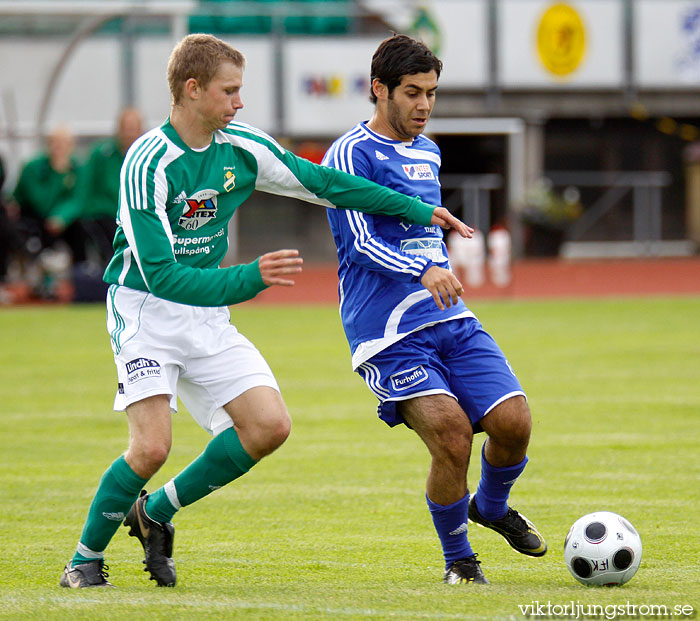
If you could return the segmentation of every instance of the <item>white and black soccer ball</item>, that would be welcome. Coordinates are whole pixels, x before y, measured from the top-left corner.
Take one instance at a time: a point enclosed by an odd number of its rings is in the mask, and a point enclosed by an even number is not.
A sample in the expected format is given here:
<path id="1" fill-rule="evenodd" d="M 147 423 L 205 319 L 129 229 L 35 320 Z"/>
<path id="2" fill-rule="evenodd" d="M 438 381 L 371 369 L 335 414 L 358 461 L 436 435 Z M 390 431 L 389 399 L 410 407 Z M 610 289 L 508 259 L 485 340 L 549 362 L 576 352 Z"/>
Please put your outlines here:
<path id="1" fill-rule="evenodd" d="M 621 585 L 629 581 L 638 570 L 642 555 L 642 543 L 639 534 L 630 522 L 616 513 L 601 511 L 582 516 L 574 523 L 565 539 L 564 554 L 566 564 L 573 577 L 584 585 L 604 585 L 608 586 Z"/>

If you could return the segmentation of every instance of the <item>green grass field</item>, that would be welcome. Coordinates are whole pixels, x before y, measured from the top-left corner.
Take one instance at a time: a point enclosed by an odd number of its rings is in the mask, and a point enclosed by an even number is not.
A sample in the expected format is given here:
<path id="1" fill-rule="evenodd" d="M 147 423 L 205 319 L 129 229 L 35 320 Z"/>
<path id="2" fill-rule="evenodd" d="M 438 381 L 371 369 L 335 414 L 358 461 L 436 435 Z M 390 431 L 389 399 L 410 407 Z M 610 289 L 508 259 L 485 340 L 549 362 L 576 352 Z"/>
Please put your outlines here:
<path id="1" fill-rule="evenodd" d="M 471 306 L 508 355 L 529 396 L 534 422 L 528 469 L 512 492 L 511 503 L 534 521 L 549 541 L 550 551 L 542 560 L 516 555 L 494 532 L 471 527 L 470 536 L 491 586 L 450 586 L 442 584 L 443 561 L 423 496 L 428 454 L 412 431 L 388 428 L 375 417 L 375 400 L 352 370 L 336 307 L 273 308 L 247 305 L 233 308 L 233 322 L 260 347 L 276 374 L 295 424 L 287 444 L 241 479 L 176 515 L 177 588 L 157 589 L 142 570 L 140 545 L 121 528 L 107 552 L 111 580 L 119 589 L 71 591 L 57 586 L 61 570 L 72 554 L 99 476 L 127 445 L 126 417 L 111 411 L 115 374 L 101 307 L 14 308 L 0 310 L 0 618 L 17 619 L 518 619 L 523 605 L 598 605 L 611 616 L 617 606 L 684 605 L 700 609 L 700 538 L 696 521 L 700 504 L 700 298 L 478 303 Z M 563 539 L 575 518 L 597 509 L 624 514 L 642 534 L 644 555 L 639 573 L 621 588 L 586 588 L 574 581 L 563 564 Z M 203 449 L 208 437 L 183 410 L 174 419 L 174 447 L 169 460 L 148 487 L 153 490 L 173 476 Z M 474 445 L 470 483 L 475 489 L 482 436 Z"/>

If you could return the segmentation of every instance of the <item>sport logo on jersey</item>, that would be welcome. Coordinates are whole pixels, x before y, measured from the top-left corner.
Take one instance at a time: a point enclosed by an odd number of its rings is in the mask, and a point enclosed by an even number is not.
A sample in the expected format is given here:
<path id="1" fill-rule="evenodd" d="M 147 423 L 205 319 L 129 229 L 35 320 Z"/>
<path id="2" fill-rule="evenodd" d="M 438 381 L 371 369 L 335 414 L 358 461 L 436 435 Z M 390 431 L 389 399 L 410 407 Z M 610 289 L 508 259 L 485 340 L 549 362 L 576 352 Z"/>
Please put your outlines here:
<path id="1" fill-rule="evenodd" d="M 422 164 L 404 164 L 402 167 L 406 175 L 409 179 L 414 181 L 423 180 L 431 180 L 435 179 L 433 171 L 429 164 L 424 163 Z"/>
<path id="2" fill-rule="evenodd" d="M 210 189 L 206 189 L 197 192 L 191 197 L 184 200 L 185 204 L 182 215 L 179 219 L 179 225 L 183 228 L 190 231 L 197 229 L 216 217 L 217 211 L 217 198 L 218 192 Z"/>
<path id="3" fill-rule="evenodd" d="M 428 378 L 428 373 L 421 364 L 420 366 L 405 370 L 390 376 L 390 380 L 394 391 L 399 391 L 406 390 L 424 381 Z"/>

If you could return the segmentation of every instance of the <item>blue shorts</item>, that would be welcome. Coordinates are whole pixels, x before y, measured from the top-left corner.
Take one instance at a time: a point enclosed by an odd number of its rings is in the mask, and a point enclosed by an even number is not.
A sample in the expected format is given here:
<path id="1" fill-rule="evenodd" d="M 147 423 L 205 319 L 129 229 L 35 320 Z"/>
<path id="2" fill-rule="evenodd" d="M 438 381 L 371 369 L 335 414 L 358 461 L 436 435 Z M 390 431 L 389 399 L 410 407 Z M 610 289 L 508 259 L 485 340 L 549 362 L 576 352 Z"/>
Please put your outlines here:
<path id="1" fill-rule="evenodd" d="M 358 367 L 357 371 L 380 401 L 377 415 L 390 426 L 407 423 L 397 410 L 397 402 L 425 395 L 444 394 L 454 397 L 470 419 L 474 432 L 482 431 L 479 421 L 495 407 L 510 397 L 525 394 L 513 370 L 495 341 L 483 328 L 479 321 L 473 318 L 462 318 L 435 324 L 412 333 L 378 353 Z"/>

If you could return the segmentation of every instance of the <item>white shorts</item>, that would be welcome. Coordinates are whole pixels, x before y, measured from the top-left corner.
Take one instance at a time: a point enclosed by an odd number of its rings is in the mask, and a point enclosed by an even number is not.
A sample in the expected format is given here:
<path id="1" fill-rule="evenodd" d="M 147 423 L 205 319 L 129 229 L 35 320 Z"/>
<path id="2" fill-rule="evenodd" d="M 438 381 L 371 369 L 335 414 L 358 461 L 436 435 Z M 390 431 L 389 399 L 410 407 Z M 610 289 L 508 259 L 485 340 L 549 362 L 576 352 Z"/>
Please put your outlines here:
<path id="1" fill-rule="evenodd" d="M 279 387 L 268 365 L 258 350 L 230 322 L 228 307 L 196 307 L 163 300 L 148 293 L 121 286 L 111 285 L 107 295 L 107 325 L 118 375 L 118 389 L 114 403 L 114 410 L 123 411 L 131 404 L 150 396 L 164 394 L 169 396 L 171 412 L 176 412 L 178 396 L 200 426 L 214 436 L 234 424 L 222 406 L 253 387 L 267 386 L 279 391 Z"/>

